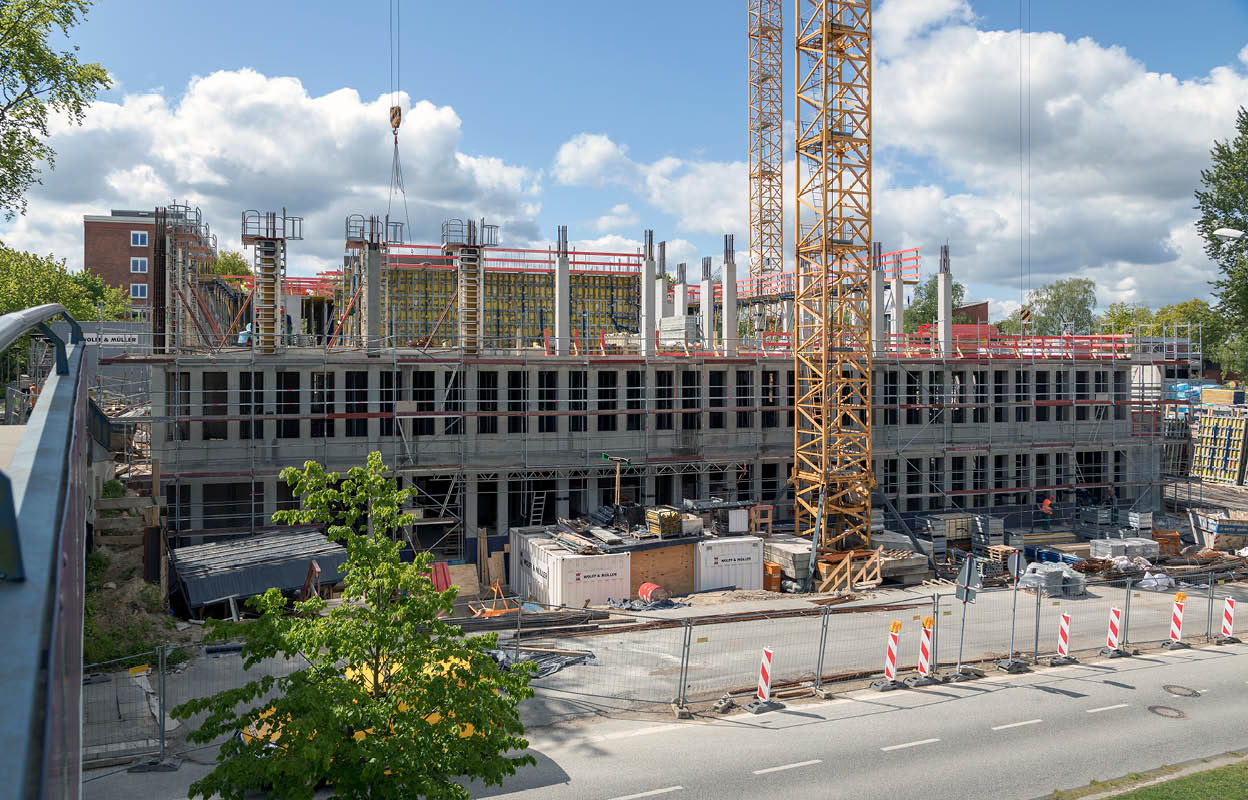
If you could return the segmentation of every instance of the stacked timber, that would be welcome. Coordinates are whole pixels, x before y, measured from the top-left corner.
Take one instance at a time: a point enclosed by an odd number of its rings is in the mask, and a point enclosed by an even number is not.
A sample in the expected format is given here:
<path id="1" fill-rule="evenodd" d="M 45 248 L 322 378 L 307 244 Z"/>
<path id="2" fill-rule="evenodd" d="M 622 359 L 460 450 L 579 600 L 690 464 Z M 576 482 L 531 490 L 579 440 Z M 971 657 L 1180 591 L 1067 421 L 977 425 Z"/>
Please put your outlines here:
<path id="1" fill-rule="evenodd" d="M 680 511 L 669 506 L 661 506 L 647 509 L 645 515 L 648 533 L 654 536 L 663 537 L 677 537 L 681 535 L 682 520 Z"/>
<path id="2" fill-rule="evenodd" d="M 938 537 L 944 539 L 947 547 L 954 547 L 964 550 L 970 550 L 973 520 L 973 515 L 960 513 L 933 514 L 923 518 L 931 529 L 934 542 Z"/>

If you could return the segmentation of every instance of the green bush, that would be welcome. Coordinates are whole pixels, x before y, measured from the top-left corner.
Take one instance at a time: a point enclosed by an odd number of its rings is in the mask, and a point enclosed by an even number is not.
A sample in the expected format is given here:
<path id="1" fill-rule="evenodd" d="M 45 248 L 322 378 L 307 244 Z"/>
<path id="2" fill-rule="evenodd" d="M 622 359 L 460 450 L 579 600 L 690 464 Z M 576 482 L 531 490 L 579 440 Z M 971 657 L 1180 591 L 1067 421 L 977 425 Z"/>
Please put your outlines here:
<path id="1" fill-rule="evenodd" d="M 149 613 L 158 613 L 163 610 L 163 605 L 159 591 L 155 586 L 149 584 L 143 586 L 139 591 L 139 599 L 142 605 L 143 609 Z"/>
<path id="2" fill-rule="evenodd" d="M 104 482 L 101 492 L 102 499 L 118 499 L 125 497 L 125 487 L 121 482 L 115 479 L 111 479 Z"/>
<path id="3" fill-rule="evenodd" d="M 109 564 L 108 556 L 103 552 L 98 550 L 94 550 L 86 556 L 86 588 L 88 592 L 97 590 L 101 587 L 106 570 Z"/>

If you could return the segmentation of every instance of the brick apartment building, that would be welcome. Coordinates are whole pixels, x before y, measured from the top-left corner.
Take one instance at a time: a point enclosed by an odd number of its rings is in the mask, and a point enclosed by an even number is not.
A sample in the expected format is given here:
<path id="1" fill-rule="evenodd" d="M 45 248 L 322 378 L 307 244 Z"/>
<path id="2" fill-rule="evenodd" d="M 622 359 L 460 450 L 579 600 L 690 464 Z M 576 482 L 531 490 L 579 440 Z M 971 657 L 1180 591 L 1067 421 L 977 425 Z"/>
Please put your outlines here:
<path id="1" fill-rule="evenodd" d="M 196 259 L 216 258 L 216 237 L 202 218 L 201 209 L 175 202 L 162 208 L 147 210 L 111 210 L 110 215 L 84 215 L 84 268 L 102 277 L 105 281 L 126 291 L 132 308 L 142 316 L 151 308 L 155 265 L 157 213 L 164 211 L 165 234 L 176 244 L 189 248 Z"/>
<path id="2" fill-rule="evenodd" d="M 84 215 L 84 269 L 97 274 L 110 284 L 126 290 L 133 308 L 142 309 L 150 307 L 151 288 L 150 283 L 154 244 L 155 210 L 112 210 L 109 216 Z"/>

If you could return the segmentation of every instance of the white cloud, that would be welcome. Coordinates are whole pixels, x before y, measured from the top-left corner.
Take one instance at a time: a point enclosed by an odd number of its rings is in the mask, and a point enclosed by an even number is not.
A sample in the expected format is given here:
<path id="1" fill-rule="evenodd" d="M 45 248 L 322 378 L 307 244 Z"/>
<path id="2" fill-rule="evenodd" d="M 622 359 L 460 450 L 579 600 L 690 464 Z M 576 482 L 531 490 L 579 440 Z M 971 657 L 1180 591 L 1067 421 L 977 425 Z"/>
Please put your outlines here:
<path id="1" fill-rule="evenodd" d="M 608 213 L 598 218 L 593 224 L 594 228 L 600 232 L 608 232 L 638 225 L 640 221 L 639 217 L 627 203 L 620 203 L 613 206 Z"/>
<path id="2" fill-rule="evenodd" d="M 305 218 L 304 241 L 290 243 L 292 273 L 305 274 L 341 263 L 344 218 L 351 213 L 391 215 L 391 219 L 406 219 L 401 197 L 390 198 L 391 136 L 387 122 L 388 96 L 365 100 L 352 88 L 312 97 L 296 78 L 268 77 L 244 68 L 191 79 L 180 101 L 172 102 L 156 93 L 126 95 L 120 103 L 98 102 L 90 108 L 81 128 L 58 122 L 49 143 L 58 153 L 57 164 L 29 194 L 29 211 L 0 234 L 7 244 L 66 257 L 72 267 L 82 264 L 82 214 L 107 214 L 110 208 L 150 208 L 176 200 L 200 206 L 224 247 L 239 248 L 238 218 L 242 209 L 281 210 Z M 528 243 L 537 237 L 541 187 L 540 174 L 494 157 L 460 152 L 461 122 L 453 108 L 404 98 L 400 145 L 413 241 L 437 241 L 441 219 L 483 217 L 500 225 L 503 243 Z"/>
<path id="3" fill-rule="evenodd" d="M 989 319 L 993 321 L 1005 319 L 1007 318 L 1020 308 L 1022 304 L 1016 300 L 999 300 L 988 298 L 989 310 Z"/>
<path id="4" fill-rule="evenodd" d="M 627 156 L 627 148 L 614 142 L 606 134 L 588 133 L 579 133 L 560 146 L 556 154 L 554 164 L 554 175 L 560 183 L 571 185 L 595 185 L 600 186 L 610 183 L 626 183 L 632 176 L 634 166 Z"/>

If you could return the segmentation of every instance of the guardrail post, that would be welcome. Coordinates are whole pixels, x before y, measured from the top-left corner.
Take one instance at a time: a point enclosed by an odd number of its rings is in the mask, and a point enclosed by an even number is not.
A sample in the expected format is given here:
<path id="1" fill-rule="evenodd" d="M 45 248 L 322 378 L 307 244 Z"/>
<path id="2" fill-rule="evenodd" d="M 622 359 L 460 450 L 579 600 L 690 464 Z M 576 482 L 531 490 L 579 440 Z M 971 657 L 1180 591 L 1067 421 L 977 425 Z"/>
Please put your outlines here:
<path id="1" fill-rule="evenodd" d="M 830 608 L 825 606 L 822 610 L 821 615 L 819 646 L 815 670 L 815 679 L 813 693 L 818 696 L 825 698 L 830 693 L 822 687 L 822 679 L 830 614 Z"/>
<path id="2" fill-rule="evenodd" d="M 939 657 L 938 657 L 940 617 L 940 596 L 937 592 L 932 594 L 932 609 L 933 625 L 931 646 L 932 650 L 931 657 L 931 665 L 933 673 L 939 672 Z"/>
<path id="3" fill-rule="evenodd" d="M 1120 648 L 1124 650 L 1129 641 L 1128 637 L 1131 606 L 1132 584 L 1131 578 L 1127 578 L 1125 582 L 1126 587 L 1125 598 L 1123 613 L 1123 623 L 1122 638 Z"/>
<path id="4" fill-rule="evenodd" d="M 1208 597 L 1206 641 L 1213 641 L 1214 611 L 1214 603 L 1215 599 L 1214 584 L 1214 575 L 1211 571 L 1208 576 L 1208 590 L 1207 595 Z"/>

